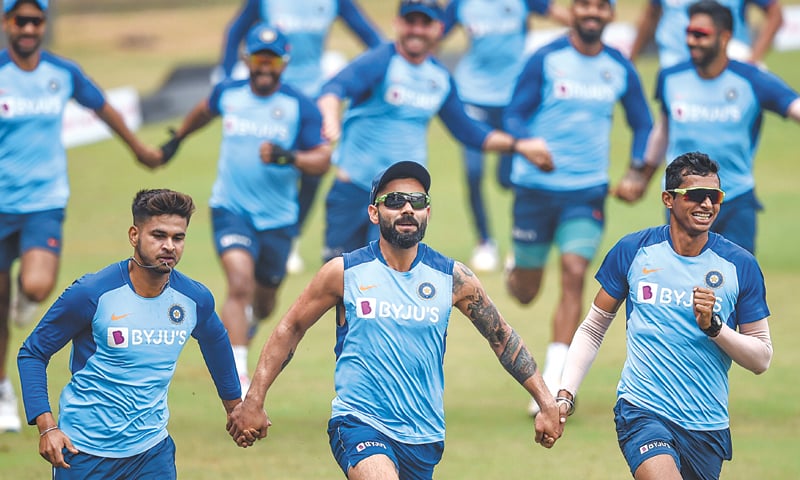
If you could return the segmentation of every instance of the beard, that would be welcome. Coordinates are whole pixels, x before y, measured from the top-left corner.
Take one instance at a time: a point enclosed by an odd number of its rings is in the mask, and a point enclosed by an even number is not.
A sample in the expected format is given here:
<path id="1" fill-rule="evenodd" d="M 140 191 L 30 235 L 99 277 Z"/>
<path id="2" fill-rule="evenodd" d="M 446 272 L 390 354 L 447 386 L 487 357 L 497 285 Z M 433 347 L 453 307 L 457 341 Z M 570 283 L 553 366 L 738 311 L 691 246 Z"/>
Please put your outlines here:
<path id="1" fill-rule="evenodd" d="M 575 30 L 577 34 L 581 41 L 587 44 L 593 44 L 601 41 L 604 28 L 600 28 L 595 30 L 583 29 L 579 21 L 576 25 Z M 595 18 L 595 20 L 601 21 L 600 20 Z"/>
<path id="2" fill-rule="evenodd" d="M 30 38 L 36 41 L 32 47 L 24 47 L 17 41 L 20 37 L 10 39 L 9 44 L 10 47 L 19 58 L 25 59 L 29 58 L 39 51 L 42 41 L 41 37 L 27 36 L 24 38 Z"/>
<path id="3" fill-rule="evenodd" d="M 703 68 L 708 67 L 719 55 L 721 48 L 719 39 L 715 44 L 709 47 L 695 47 L 695 50 L 699 50 L 702 54 L 699 58 L 691 57 L 693 64 L 698 67 Z"/>
<path id="4" fill-rule="evenodd" d="M 167 274 L 171 273 L 172 269 L 169 265 L 159 261 L 155 258 L 146 255 L 137 243 L 136 249 L 136 257 L 134 257 L 134 261 L 139 264 L 135 259 L 137 256 L 141 261 L 141 266 L 146 269 L 161 274 Z"/>
<path id="5" fill-rule="evenodd" d="M 384 218 L 378 213 L 380 234 L 392 245 L 402 249 L 408 249 L 413 247 L 419 243 L 424 237 L 427 225 L 427 219 L 420 222 L 416 220 L 413 216 L 407 215 L 397 219 L 394 223 Z M 401 233 L 396 229 L 396 225 L 401 221 L 405 223 L 412 223 L 417 226 L 417 230 L 413 232 Z"/>

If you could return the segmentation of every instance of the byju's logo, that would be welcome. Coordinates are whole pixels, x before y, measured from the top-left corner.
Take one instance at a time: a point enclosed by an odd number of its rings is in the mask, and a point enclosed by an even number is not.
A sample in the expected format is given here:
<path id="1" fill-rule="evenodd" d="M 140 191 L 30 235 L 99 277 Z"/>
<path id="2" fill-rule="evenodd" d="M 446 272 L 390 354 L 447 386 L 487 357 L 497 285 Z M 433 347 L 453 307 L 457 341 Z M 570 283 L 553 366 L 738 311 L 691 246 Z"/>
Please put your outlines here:
<path id="1" fill-rule="evenodd" d="M 643 303 L 656 304 L 656 296 L 659 288 L 657 284 L 648 282 L 640 282 L 638 286 L 637 293 L 637 300 L 639 303 Z"/>
<path id="2" fill-rule="evenodd" d="M 111 328 L 107 329 L 107 343 L 109 347 L 114 348 L 127 348 L 129 343 L 129 337 L 128 328 L 123 327 L 117 328 Z"/>
<path id="3" fill-rule="evenodd" d="M 362 297 L 356 299 L 357 317 L 362 318 L 367 318 L 372 319 L 376 318 L 376 298 L 366 298 Z"/>

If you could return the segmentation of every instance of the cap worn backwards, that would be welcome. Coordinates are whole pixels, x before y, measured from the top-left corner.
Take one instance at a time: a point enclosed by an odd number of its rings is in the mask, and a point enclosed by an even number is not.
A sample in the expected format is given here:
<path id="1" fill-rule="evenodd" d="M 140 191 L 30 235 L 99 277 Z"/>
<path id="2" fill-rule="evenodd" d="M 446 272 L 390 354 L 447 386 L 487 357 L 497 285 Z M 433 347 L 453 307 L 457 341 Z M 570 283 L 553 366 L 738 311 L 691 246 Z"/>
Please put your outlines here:
<path id="1" fill-rule="evenodd" d="M 373 180 L 370 195 L 370 204 L 374 204 L 379 192 L 392 180 L 406 178 L 412 178 L 418 180 L 423 186 L 425 193 L 429 192 L 431 181 L 430 174 L 424 166 L 414 161 L 402 161 L 392 165 L 378 174 Z"/>
<path id="2" fill-rule="evenodd" d="M 16 8 L 23 0 L 3 0 L 3 8 L 5 14 Z M 36 4 L 43 12 L 47 12 L 49 1 L 47 0 L 34 0 L 30 2 Z"/>
<path id="3" fill-rule="evenodd" d="M 278 30 L 268 25 L 262 23 L 257 25 L 250 30 L 246 38 L 246 49 L 248 54 L 251 54 L 262 51 L 269 51 L 278 56 L 283 57 L 285 61 L 289 60 L 290 46 L 286 37 Z"/>
<path id="4" fill-rule="evenodd" d="M 399 15 L 403 17 L 412 13 L 421 13 L 436 21 L 442 21 L 443 17 L 443 13 L 442 9 L 439 5 L 437 0 L 401 0 L 399 10 Z"/>

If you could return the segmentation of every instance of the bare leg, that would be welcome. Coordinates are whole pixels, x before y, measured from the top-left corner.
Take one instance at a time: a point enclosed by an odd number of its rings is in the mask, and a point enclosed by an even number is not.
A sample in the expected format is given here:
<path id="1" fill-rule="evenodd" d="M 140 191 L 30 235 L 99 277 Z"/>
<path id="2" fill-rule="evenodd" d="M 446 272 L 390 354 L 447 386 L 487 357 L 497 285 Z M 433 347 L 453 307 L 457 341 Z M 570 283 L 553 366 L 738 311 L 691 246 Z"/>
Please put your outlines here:
<path id="1" fill-rule="evenodd" d="M 399 474 L 393 461 L 386 455 L 379 454 L 370 456 L 359 462 L 353 467 L 348 470 L 348 480 L 399 480 Z"/>

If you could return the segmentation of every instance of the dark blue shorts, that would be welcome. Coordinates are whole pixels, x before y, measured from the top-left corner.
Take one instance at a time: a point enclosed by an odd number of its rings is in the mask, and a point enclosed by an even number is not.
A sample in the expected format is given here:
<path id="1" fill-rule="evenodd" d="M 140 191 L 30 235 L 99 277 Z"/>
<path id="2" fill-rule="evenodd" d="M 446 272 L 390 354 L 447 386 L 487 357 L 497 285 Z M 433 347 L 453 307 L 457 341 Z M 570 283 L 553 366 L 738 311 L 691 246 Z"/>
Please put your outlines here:
<path id="1" fill-rule="evenodd" d="M 379 227 L 370 222 L 368 213 L 369 197 L 370 193 L 351 183 L 336 179 L 333 184 L 326 198 L 326 212 L 325 245 L 322 259 L 326 261 L 364 246 L 379 237 Z"/>
<path id="2" fill-rule="evenodd" d="M 62 240 L 62 227 L 65 216 L 65 209 L 54 209 L 45 211 L 20 214 L 0 213 L 0 273 L 9 271 L 12 263 L 23 253 L 33 248 L 41 248 L 60 255 Z"/>
<path id="3" fill-rule="evenodd" d="M 271 230 L 258 231 L 246 217 L 235 214 L 225 209 L 219 208 L 211 208 L 212 222 L 216 251 L 220 256 L 226 251 L 233 248 L 245 249 L 255 261 L 255 277 L 259 284 L 269 287 L 276 287 L 280 285 L 286 274 L 286 262 L 288 258 L 295 229 L 294 225 Z"/>
<path id="4" fill-rule="evenodd" d="M 177 476 L 175 462 L 175 445 L 171 437 L 167 436 L 163 441 L 146 451 L 134 456 L 123 458 L 115 458 L 99 457 L 84 453 L 73 454 L 64 449 L 65 462 L 70 465 L 70 469 L 54 468 L 53 480 L 84 480 L 88 479 L 121 480 L 135 479 L 140 480 L 175 480 Z"/>
<path id="5" fill-rule="evenodd" d="M 444 448 L 444 441 L 424 444 L 410 444 L 398 442 L 392 439 L 350 415 L 334 417 L 329 421 L 328 432 L 332 453 L 346 477 L 349 469 L 355 466 L 362 460 L 373 455 L 383 454 L 389 457 L 394 463 L 398 470 L 400 480 L 432 480 L 434 467 L 440 462 Z"/>
<path id="6" fill-rule="evenodd" d="M 638 467 L 647 459 L 664 454 L 672 456 L 684 480 L 714 480 L 719 478 L 723 460 L 730 460 L 732 456 L 732 447 L 729 429 L 706 431 L 687 430 L 668 420 L 649 411 L 635 406 L 623 399 L 619 399 L 614 409 L 616 426 L 619 445 L 633 475 Z"/>

